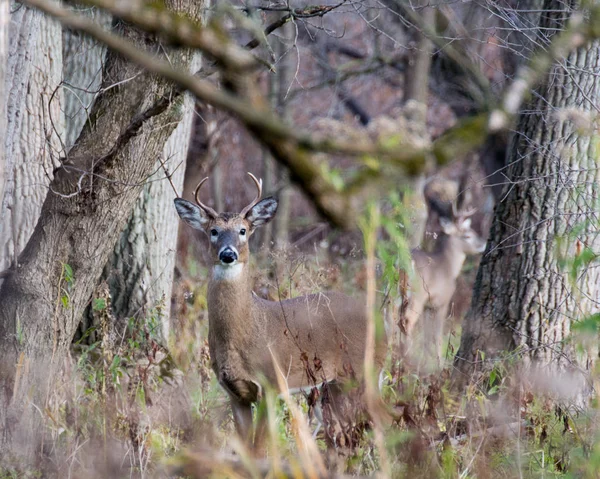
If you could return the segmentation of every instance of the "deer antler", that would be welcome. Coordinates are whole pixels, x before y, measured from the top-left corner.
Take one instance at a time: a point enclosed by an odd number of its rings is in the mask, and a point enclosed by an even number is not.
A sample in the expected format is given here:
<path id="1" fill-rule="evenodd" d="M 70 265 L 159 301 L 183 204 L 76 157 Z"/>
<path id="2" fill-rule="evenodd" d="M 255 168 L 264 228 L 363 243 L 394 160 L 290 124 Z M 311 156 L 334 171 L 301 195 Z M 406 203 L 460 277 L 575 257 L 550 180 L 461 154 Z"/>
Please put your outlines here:
<path id="1" fill-rule="evenodd" d="M 195 190 L 194 194 L 195 200 L 198 206 L 201 208 L 208 214 L 214 218 L 217 218 L 219 215 L 215 210 L 204 204 L 200 201 L 198 195 L 199 191 L 202 186 L 208 179 L 208 177 L 206 177 L 200 181 Z"/>
<path id="2" fill-rule="evenodd" d="M 255 184 L 257 188 L 257 194 L 253 201 L 242 210 L 240 214 L 241 217 L 244 217 L 248 212 L 253 207 L 258 203 L 261 197 L 262 193 L 262 179 L 258 180 L 252 173 L 248 172 L 248 175 L 251 177 Z"/>
<path id="3" fill-rule="evenodd" d="M 473 207 L 468 209 L 469 210 L 457 210 L 456 201 L 452 201 L 452 213 L 454 218 L 459 218 L 459 217 L 464 219 L 469 217 L 476 213 L 477 209 L 477 208 Z"/>

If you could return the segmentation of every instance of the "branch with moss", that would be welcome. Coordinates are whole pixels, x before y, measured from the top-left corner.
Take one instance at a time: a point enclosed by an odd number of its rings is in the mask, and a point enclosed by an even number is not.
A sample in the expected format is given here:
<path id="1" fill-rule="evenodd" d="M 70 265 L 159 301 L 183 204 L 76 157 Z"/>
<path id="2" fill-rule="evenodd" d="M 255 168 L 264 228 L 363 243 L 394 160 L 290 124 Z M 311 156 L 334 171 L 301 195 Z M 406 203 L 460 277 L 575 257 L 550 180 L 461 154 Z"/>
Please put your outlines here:
<path id="1" fill-rule="evenodd" d="M 179 44 L 192 48 L 196 48 L 211 56 L 225 67 L 234 70 L 247 70 L 258 65 L 257 58 L 246 49 L 231 41 L 226 32 L 221 30 L 217 24 L 204 25 L 180 13 L 169 10 L 160 2 L 144 2 L 109 0 L 73 0 L 68 3 L 82 6 L 95 7 L 109 13 L 114 17 L 132 24 L 144 31 L 160 35 L 172 43 Z M 47 4 L 49 2 L 22 2 L 40 7 L 40 3 Z"/>
<path id="2" fill-rule="evenodd" d="M 346 228 L 353 226 L 361 192 L 386 175 L 386 167 L 392 166 L 409 175 L 420 174 L 433 165 L 443 165 L 482 145 L 489 132 L 489 127 L 497 131 L 498 125 L 491 121 L 487 112 L 460 122 L 431 144 L 425 145 L 386 138 L 355 140 L 341 140 L 326 136 L 319 137 L 290 125 L 270 110 L 253 77 L 242 70 L 253 63 L 246 55 L 238 53 L 242 48 L 223 40 L 224 47 L 215 47 L 212 42 L 215 38 L 203 26 L 204 36 L 192 35 L 194 25 L 186 23 L 190 29 L 173 26 L 167 21 L 167 33 L 175 35 L 182 44 L 196 46 L 206 53 L 218 57 L 224 75 L 235 87 L 236 94 L 218 89 L 211 83 L 175 67 L 147 52 L 139 49 L 126 39 L 106 31 L 92 21 L 47 0 L 21 0 L 26 5 L 33 6 L 58 19 L 66 26 L 88 34 L 148 71 L 169 79 L 180 88 L 189 91 L 201 100 L 236 116 L 273 155 L 277 160 L 289 169 L 291 176 L 313 202 L 320 213 L 335 225 Z M 523 75 L 523 80 L 508 87 L 502 107 L 492 111 L 491 120 L 499 111 L 509 115 L 516 111 L 518 104 L 512 97 L 524 99 L 526 91 L 540 81 L 555 59 L 566 55 L 570 50 L 597 36 L 596 20 L 598 15 L 594 8 L 591 22 L 587 26 L 575 17 L 567 30 L 558 36 L 541 59 L 533 58 L 530 69 L 533 73 Z M 346 155 L 364 159 L 365 168 L 349 184 L 341 188 L 324 172 L 323 164 L 311 154 L 317 152 Z M 123 6 L 122 17 L 142 28 L 154 32 L 162 28 L 163 22 L 156 19 L 171 17 L 149 15 L 141 22 Z M 115 4 L 114 0 L 89 0 L 88 4 L 108 6 Z M 499 128 L 509 128 L 506 120 Z M 191 34 L 191 41 L 185 33 Z"/>
<path id="3" fill-rule="evenodd" d="M 47 0 L 22 0 L 23 4 L 37 8 L 61 21 L 67 27 L 84 32 L 148 71 L 167 78 L 184 90 L 188 90 L 199 99 L 238 117 L 262 144 L 271 151 L 275 158 L 289 169 L 291 176 L 314 203 L 318 211 L 335 225 L 346 228 L 354 225 L 356 205 L 351 201 L 356 192 L 356 188 L 339 189 L 324 173 L 323 165 L 310 154 L 316 152 L 333 153 L 365 158 L 371 166 L 367 176 L 373 182 L 380 176 L 372 171 L 383 170 L 371 165 L 379 162 L 399 168 L 410 175 L 423 172 L 430 163 L 429 158 L 434 158 L 434 163 L 443 164 L 481 144 L 487 135 L 484 129 L 474 129 L 471 123 L 461 123 L 432 145 L 426 147 L 391 141 L 340 141 L 330 137 L 320 138 L 289 125 L 270 110 L 251 76 L 246 73 L 240 74 L 238 68 L 228 74 L 234 83 L 243 84 L 237 96 L 218 89 L 212 84 L 173 66 L 149 53 L 138 48 L 126 39 L 106 31 L 90 20 Z"/>

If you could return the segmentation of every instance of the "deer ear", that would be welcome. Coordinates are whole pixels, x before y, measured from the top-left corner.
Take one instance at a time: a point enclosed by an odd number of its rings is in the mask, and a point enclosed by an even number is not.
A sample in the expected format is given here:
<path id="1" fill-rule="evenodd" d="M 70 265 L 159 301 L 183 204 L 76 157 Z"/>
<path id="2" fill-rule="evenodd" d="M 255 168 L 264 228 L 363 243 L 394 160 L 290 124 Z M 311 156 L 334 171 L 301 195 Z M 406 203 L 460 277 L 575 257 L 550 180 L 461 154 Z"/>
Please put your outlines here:
<path id="1" fill-rule="evenodd" d="M 461 227 L 465 229 L 469 229 L 471 226 L 472 220 L 471 218 L 467 218 L 463 220 L 461 224 Z"/>
<path id="2" fill-rule="evenodd" d="M 452 235 L 455 232 L 456 228 L 455 224 L 452 221 L 445 217 L 440 217 L 439 221 L 442 229 L 444 233 L 448 235 Z"/>
<path id="3" fill-rule="evenodd" d="M 266 224 L 273 218 L 276 213 L 278 206 L 278 201 L 273 197 L 268 197 L 259 202 L 247 213 L 245 218 L 249 221 L 253 228 Z"/>
<path id="4" fill-rule="evenodd" d="M 185 221 L 189 225 L 194 228 L 199 230 L 204 231 L 204 226 L 208 223 L 209 219 L 208 215 L 198 206 L 186 200 L 177 197 L 174 201 L 175 207 L 181 219 Z"/>

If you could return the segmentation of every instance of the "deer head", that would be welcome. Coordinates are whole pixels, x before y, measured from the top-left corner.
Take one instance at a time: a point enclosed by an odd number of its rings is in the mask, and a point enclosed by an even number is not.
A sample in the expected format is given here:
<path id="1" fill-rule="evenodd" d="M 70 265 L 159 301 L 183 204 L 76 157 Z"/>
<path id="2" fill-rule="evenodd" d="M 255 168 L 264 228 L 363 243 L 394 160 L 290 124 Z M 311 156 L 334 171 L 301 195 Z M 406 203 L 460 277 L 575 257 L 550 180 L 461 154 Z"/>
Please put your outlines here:
<path id="1" fill-rule="evenodd" d="M 211 253 L 215 265 L 225 278 L 230 277 L 240 270 L 243 265 L 249 261 L 249 250 L 248 241 L 256 228 L 269 222 L 274 216 L 277 210 L 278 204 L 276 198 L 270 197 L 261 200 L 262 190 L 262 180 L 258 180 L 252 173 L 248 173 L 257 188 L 256 198 L 239 213 L 220 213 L 199 201 L 199 190 L 208 178 L 204 178 L 198 185 L 194 193 L 196 204 L 180 198 L 174 200 L 177 211 L 182 220 L 194 228 L 202 231 L 209 237 Z"/>
<path id="2" fill-rule="evenodd" d="M 470 217 L 476 212 L 475 208 L 467 210 L 457 211 L 456 203 L 452 203 L 452 216 L 449 218 L 444 216 L 440 217 L 440 225 L 444 233 L 450 237 L 454 238 L 459 241 L 462 251 L 466 254 L 476 254 L 485 251 L 486 241 L 482 238 L 473 230 Z"/>

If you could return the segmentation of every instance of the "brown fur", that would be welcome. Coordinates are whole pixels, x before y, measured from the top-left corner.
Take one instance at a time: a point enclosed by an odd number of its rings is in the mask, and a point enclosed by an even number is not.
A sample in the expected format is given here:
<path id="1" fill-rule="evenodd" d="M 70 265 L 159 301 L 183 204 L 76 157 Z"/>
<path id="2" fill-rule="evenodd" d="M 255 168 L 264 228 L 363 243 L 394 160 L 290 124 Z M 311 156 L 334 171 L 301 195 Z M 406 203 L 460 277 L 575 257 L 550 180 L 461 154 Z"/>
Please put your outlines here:
<path id="1" fill-rule="evenodd" d="M 199 223 L 210 239 L 213 228 L 218 233 L 210 243 L 215 266 L 209 283 L 207 296 L 209 316 L 209 343 L 212 365 L 220 383 L 230 395 L 237 431 L 249 442 L 253 442 L 251 404 L 259 400 L 262 388 L 267 384 L 274 386 L 278 385 L 275 364 L 279 366 L 289 388 L 311 387 L 326 381 L 345 380 L 352 376 L 361 379 L 364 357 L 367 321 L 365 300 L 334 292 L 319 293 L 281 301 L 269 301 L 256 297 L 251 290 L 251 277 L 248 264 L 250 254 L 248 246 L 250 236 L 258 225 L 266 223 L 275 214 L 276 202 L 272 199 L 266 199 L 255 205 L 244 217 L 229 212 L 214 217 L 200 207 L 201 221 L 196 221 L 196 206 L 182 200 L 175 200 L 181 217 L 196 228 Z M 242 264 L 240 274 L 224 279 L 216 274 L 217 268 L 227 269 L 232 267 L 221 264 L 218 252 L 229 246 L 238 251 L 237 264 Z M 375 364 L 381 368 L 385 357 L 386 343 L 385 337 L 377 342 Z M 257 442 L 262 433 L 259 429 L 256 433 Z M 246 229 L 246 235 L 240 235 L 242 229 Z"/>
<path id="2" fill-rule="evenodd" d="M 469 224 L 464 223 L 464 218 L 458 218 L 448 225 L 448 229 L 440 238 L 434 251 L 429 253 L 418 249 L 412 250 L 412 257 L 415 273 L 415 278 L 411 293 L 406 304 L 400 310 L 400 328 L 410 340 L 415 326 L 428 306 L 431 310 L 433 322 L 427 329 L 426 346 L 439 360 L 444 319 L 448 313 L 449 306 L 456 288 L 456 282 L 466 258 L 467 254 L 477 254 L 485 245 L 485 241 L 475 234 Z"/>

